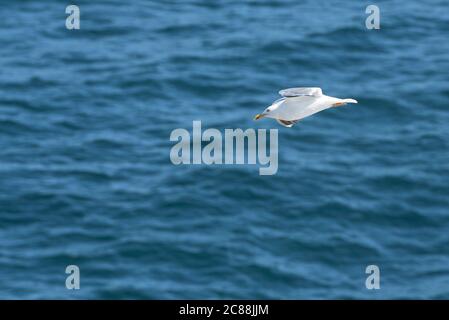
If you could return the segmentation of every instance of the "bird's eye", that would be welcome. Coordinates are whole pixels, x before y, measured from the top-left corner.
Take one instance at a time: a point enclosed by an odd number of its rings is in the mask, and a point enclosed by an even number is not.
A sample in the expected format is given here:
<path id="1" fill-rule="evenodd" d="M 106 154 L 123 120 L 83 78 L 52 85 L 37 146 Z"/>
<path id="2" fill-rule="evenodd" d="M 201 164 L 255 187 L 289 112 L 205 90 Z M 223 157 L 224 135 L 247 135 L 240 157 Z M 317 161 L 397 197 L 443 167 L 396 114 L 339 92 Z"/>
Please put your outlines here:
<path id="1" fill-rule="evenodd" d="M 268 109 L 267 108 L 266 112 L 270 112 L 272 110 Z"/>

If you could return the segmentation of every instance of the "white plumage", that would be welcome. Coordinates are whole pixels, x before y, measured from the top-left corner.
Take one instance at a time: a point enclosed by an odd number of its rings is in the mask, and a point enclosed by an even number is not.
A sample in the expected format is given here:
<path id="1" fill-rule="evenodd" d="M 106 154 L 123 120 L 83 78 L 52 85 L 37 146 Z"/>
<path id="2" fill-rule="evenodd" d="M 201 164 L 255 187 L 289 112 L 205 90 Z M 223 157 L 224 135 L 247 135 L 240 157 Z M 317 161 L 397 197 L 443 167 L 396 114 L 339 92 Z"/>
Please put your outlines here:
<path id="1" fill-rule="evenodd" d="M 290 88 L 279 91 L 279 94 L 284 97 L 274 102 L 260 114 L 256 115 L 255 120 L 266 117 L 276 119 L 278 123 L 287 127 L 291 127 L 301 119 L 331 107 L 335 107 L 344 105 L 348 103 L 357 103 L 357 101 L 353 99 L 341 99 L 324 95 L 322 92 L 321 88 L 313 87 L 308 88 Z"/>

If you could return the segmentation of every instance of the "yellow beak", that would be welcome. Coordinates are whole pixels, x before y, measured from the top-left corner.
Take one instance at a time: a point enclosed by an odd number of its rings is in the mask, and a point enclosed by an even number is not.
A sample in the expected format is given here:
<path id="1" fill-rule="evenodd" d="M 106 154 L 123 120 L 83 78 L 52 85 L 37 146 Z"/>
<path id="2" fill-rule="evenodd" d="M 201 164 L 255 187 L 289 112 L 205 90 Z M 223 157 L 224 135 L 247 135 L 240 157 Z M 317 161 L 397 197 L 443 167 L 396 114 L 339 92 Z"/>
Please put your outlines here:
<path id="1" fill-rule="evenodd" d="M 265 116 L 261 114 L 257 114 L 254 118 L 254 120 L 258 120 L 264 117 Z"/>

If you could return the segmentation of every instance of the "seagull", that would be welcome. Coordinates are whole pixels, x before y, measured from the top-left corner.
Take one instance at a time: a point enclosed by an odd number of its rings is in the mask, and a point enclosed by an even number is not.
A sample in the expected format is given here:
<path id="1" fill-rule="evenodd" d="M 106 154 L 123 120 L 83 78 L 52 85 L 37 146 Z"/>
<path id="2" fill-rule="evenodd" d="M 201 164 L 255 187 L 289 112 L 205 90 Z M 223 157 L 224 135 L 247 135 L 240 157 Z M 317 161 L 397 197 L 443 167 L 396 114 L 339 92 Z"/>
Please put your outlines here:
<path id="1" fill-rule="evenodd" d="M 323 94 L 321 88 L 315 87 L 300 87 L 281 90 L 279 93 L 282 97 L 274 102 L 260 114 L 255 115 L 254 121 L 265 117 L 275 119 L 280 124 L 286 127 L 291 127 L 296 124 L 299 120 L 326 109 L 333 107 L 343 106 L 348 103 L 357 103 L 357 101 L 353 99 L 341 99 L 329 96 Z"/>

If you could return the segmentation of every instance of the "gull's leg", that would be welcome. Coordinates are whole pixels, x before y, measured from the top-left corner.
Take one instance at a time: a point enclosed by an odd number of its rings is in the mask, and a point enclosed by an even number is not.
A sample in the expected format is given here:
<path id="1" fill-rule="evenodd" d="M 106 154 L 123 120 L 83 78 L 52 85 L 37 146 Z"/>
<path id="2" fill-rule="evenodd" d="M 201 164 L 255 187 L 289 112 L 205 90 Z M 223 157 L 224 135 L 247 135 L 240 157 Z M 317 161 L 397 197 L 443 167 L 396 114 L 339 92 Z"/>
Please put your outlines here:
<path id="1" fill-rule="evenodd" d="M 285 120 L 277 119 L 277 122 L 284 126 L 289 128 L 296 124 L 299 120 L 295 120 L 291 121 Z"/>

